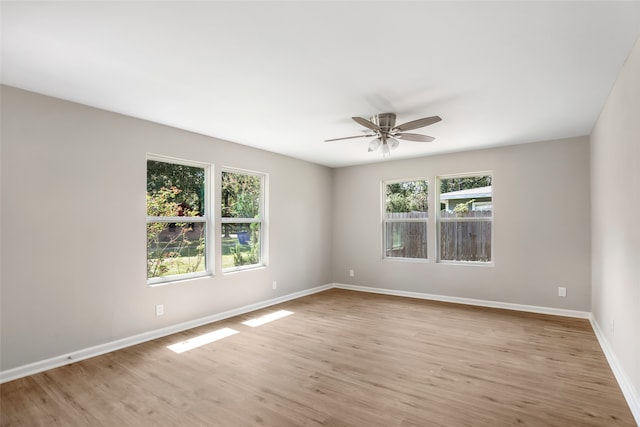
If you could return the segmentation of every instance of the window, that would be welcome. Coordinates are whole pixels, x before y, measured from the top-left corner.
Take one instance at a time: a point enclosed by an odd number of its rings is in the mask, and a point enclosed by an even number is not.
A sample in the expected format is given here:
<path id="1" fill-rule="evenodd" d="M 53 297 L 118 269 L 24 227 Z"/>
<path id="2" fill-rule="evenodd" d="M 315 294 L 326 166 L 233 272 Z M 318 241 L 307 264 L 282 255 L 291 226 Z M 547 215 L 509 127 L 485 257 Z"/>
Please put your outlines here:
<path id="1" fill-rule="evenodd" d="M 384 210 L 383 215 L 383 245 L 385 258 L 398 258 L 427 259 L 427 232 L 428 210 L 428 182 L 424 180 L 409 180 L 411 181 L 389 182 L 383 183 Z"/>
<path id="2" fill-rule="evenodd" d="M 150 156 L 147 160 L 147 279 L 150 284 L 201 276 L 209 274 L 207 229 L 209 221 L 209 199 L 208 195 L 209 179 L 209 165 Z"/>
<path id="3" fill-rule="evenodd" d="M 264 187 L 265 175 L 253 173 L 229 170 L 224 170 L 222 174 L 221 197 L 221 231 L 222 253 L 222 267 L 224 271 L 237 270 L 264 265 L 263 256 L 264 212 Z"/>
<path id="4" fill-rule="evenodd" d="M 438 217 L 439 259 L 442 262 L 492 263 L 492 225 L 493 219 L 492 178 L 491 174 L 477 174 L 473 175 L 439 178 L 439 205 L 441 209 Z"/>

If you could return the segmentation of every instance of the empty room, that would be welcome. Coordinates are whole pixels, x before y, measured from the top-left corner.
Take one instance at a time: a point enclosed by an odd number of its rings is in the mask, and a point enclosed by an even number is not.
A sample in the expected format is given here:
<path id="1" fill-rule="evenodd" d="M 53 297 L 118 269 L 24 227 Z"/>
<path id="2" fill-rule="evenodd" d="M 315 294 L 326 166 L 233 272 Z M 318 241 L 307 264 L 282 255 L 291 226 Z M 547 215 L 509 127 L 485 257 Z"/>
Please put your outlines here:
<path id="1" fill-rule="evenodd" d="M 637 426 L 640 419 L 640 1 L 86 1 L 1 1 L 0 186 L 0 426 Z"/>

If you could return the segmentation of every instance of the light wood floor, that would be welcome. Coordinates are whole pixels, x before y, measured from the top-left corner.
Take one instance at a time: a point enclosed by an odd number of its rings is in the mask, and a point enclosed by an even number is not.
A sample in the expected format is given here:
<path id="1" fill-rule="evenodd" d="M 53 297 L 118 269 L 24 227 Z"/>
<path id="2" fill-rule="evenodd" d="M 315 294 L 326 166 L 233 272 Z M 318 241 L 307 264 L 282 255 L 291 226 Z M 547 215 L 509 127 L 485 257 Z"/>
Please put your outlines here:
<path id="1" fill-rule="evenodd" d="M 1 385 L 1 426 L 368 426 L 595 426 L 636 425 L 587 320 L 574 319 L 442 303 L 333 289 L 246 315 L 219 322 Z M 180 354 L 170 351 L 166 346 L 222 328 L 232 328 L 240 333 Z M 294 314 L 255 328 L 240 323 L 248 319 L 280 310 L 291 310 Z"/>

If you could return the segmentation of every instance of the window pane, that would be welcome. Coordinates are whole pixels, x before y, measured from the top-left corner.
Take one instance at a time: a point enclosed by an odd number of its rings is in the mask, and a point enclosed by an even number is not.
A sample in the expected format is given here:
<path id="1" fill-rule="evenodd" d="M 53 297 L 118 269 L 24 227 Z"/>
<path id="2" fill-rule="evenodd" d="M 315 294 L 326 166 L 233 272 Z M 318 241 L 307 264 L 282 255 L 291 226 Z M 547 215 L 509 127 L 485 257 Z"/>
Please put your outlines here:
<path id="1" fill-rule="evenodd" d="M 205 248 L 206 222 L 189 223 L 147 222 L 147 279 L 153 278 L 206 271 Z"/>
<path id="2" fill-rule="evenodd" d="M 388 219 L 394 218 L 393 213 L 423 212 L 428 213 L 428 186 L 427 181 L 404 181 L 406 182 L 390 183 L 386 184 L 386 202 L 385 211 Z M 424 218 L 428 217 L 425 214 Z"/>
<path id="3" fill-rule="evenodd" d="M 464 261 L 487 262 L 491 262 L 491 245 L 492 221 L 444 221 L 440 223 L 440 259 L 447 261 Z"/>
<path id="4" fill-rule="evenodd" d="M 222 267 L 223 269 L 248 265 L 260 264 L 260 241 L 261 223 L 223 223 L 221 236 L 222 248 Z"/>
<path id="5" fill-rule="evenodd" d="M 190 166 L 151 160 L 147 160 L 147 216 L 205 216 L 205 168 Z"/>
<path id="6" fill-rule="evenodd" d="M 386 222 L 385 226 L 386 238 L 386 257 L 392 257 L 419 258 L 427 258 L 427 222 Z"/>
<path id="7" fill-rule="evenodd" d="M 230 172 L 222 172 L 222 184 L 221 191 L 222 209 L 221 207 L 222 217 L 229 218 L 258 218 L 260 214 L 261 176 Z"/>
<path id="8" fill-rule="evenodd" d="M 493 212 L 492 189 L 492 175 L 472 175 L 464 177 L 446 178 L 440 180 L 440 196 L 439 200 L 440 210 L 438 230 L 439 230 L 439 261 L 476 262 L 492 262 L 492 222 Z"/>
<path id="9" fill-rule="evenodd" d="M 427 232 L 428 210 L 428 182 L 424 180 L 412 180 L 399 182 L 385 183 L 384 230 L 384 243 L 385 247 L 384 256 L 391 258 L 414 258 L 427 259 Z"/>

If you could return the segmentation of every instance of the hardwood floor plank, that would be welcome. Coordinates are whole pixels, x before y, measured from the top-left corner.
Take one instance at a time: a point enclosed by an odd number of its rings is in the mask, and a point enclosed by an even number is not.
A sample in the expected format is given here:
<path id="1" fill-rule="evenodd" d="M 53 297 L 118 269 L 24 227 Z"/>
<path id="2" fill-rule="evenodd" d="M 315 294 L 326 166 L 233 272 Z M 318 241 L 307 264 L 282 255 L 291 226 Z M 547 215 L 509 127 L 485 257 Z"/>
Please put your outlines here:
<path id="1" fill-rule="evenodd" d="M 0 385 L 0 426 L 330 426 L 486 426 L 509 425 L 540 426 L 634 426 L 634 420 L 587 320 L 460 305 L 334 289 L 201 327 Z M 239 333 L 179 354 L 166 347 L 224 328 L 232 328 Z M 241 322 L 283 309 L 294 313 L 258 327 L 250 327 Z"/>

